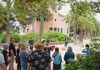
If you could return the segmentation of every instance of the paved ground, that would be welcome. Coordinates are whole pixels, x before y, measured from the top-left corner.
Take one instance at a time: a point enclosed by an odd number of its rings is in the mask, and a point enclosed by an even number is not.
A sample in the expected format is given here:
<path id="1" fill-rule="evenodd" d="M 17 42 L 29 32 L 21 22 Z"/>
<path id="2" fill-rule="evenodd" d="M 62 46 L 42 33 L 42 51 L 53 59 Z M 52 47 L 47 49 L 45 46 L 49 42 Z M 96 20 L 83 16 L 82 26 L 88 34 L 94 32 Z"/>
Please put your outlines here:
<path id="1" fill-rule="evenodd" d="M 84 48 L 85 43 L 86 44 L 89 44 L 90 40 L 84 40 L 83 43 L 77 43 L 75 46 L 73 43 L 69 43 L 68 46 L 71 46 L 73 50 L 73 52 L 76 54 L 74 55 L 78 54 L 81 54 L 81 52 Z M 55 45 L 55 46 L 60 48 L 60 52 L 62 55 L 62 60 L 63 60 L 62 64 L 62 68 L 64 68 L 63 65 L 64 67 L 64 62 L 65 64 L 63 57 L 64 59 L 64 55 L 67 49 L 67 46 L 65 49 L 64 44 L 59 44 L 61 45 Z M 16 68 L 16 64 L 14 65 L 15 69 L 16 70 L 18 70 Z M 52 56 L 52 53 L 55 51 L 52 51 L 51 54 Z M 52 65 L 52 67 L 53 67 L 53 66 Z"/>

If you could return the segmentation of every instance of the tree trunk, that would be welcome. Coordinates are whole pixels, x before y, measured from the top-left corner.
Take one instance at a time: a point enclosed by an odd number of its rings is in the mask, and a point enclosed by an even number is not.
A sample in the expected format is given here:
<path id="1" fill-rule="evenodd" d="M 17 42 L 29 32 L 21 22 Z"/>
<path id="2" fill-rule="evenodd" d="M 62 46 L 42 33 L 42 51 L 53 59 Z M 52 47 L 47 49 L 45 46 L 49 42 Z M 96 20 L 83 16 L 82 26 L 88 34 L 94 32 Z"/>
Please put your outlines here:
<path id="1" fill-rule="evenodd" d="M 76 45 L 76 24 L 74 27 L 74 38 L 73 36 L 74 40 L 74 44 Z"/>
<path id="2" fill-rule="evenodd" d="M 44 25 L 44 19 L 42 17 L 40 20 L 40 26 L 39 37 L 39 41 L 40 43 L 43 35 Z"/>
<path id="3" fill-rule="evenodd" d="M 34 25 L 35 21 L 33 21 L 32 26 L 32 32 L 34 32 Z"/>
<path id="4" fill-rule="evenodd" d="M 80 30 L 79 38 L 79 42 L 83 42 L 84 37 L 83 33 L 83 30 Z"/>
<path id="5" fill-rule="evenodd" d="M 9 45 L 10 41 L 10 20 L 11 19 L 7 18 L 6 29 L 6 43 L 8 43 Z"/>
<path id="6" fill-rule="evenodd" d="M 84 38 L 85 40 L 87 36 L 86 32 L 87 33 L 85 29 L 84 34 Z"/>

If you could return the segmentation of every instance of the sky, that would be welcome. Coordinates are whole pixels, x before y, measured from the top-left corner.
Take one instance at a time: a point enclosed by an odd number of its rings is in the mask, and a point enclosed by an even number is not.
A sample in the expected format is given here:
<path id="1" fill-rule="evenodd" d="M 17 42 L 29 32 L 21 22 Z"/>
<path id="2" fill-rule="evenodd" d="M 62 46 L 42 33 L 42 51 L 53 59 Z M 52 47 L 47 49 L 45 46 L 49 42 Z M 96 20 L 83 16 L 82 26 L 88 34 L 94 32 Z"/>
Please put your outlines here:
<path id="1" fill-rule="evenodd" d="M 67 15 L 70 10 L 71 10 L 70 5 L 70 4 L 65 5 L 67 6 L 62 6 L 62 9 L 58 12 L 63 15 Z M 97 13 L 95 17 L 99 22 L 100 20 L 100 13 Z"/>

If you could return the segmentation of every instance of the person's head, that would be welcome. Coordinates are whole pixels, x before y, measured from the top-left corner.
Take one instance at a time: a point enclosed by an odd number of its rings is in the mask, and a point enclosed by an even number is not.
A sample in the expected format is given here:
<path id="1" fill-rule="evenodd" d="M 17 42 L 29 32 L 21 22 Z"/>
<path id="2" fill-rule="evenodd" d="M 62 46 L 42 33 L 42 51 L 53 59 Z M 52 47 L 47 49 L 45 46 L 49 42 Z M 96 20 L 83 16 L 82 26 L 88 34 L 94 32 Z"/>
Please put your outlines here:
<path id="1" fill-rule="evenodd" d="M 22 45 L 22 43 L 18 44 L 18 47 L 16 48 L 20 49 Z"/>
<path id="2" fill-rule="evenodd" d="M 89 44 L 86 44 L 85 47 L 87 49 L 89 49 Z"/>
<path id="3" fill-rule="evenodd" d="M 42 51 L 44 48 L 44 44 L 40 43 L 36 43 L 38 44 L 35 44 L 35 50 Z"/>
<path id="4" fill-rule="evenodd" d="M 13 39 L 12 38 L 10 42 L 13 43 L 16 41 Z"/>
<path id="5" fill-rule="evenodd" d="M 67 50 L 68 52 L 72 52 L 72 47 L 70 45 Z"/>
<path id="6" fill-rule="evenodd" d="M 8 44 L 4 44 L 3 48 L 6 50 L 10 47 L 9 46 Z"/>
<path id="7" fill-rule="evenodd" d="M 59 53 L 59 48 L 57 46 L 55 49 L 55 52 Z"/>
<path id="8" fill-rule="evenodd" d="M 46 46 L 48 46 L 50 41 L 48 39 L 46 42 Z"/>
<path id="9" fill-rule="evenodd" d="M 20 44 L 21 49 L 20 47 L 20 49 L 21 51 L 28 50 L 28 45 L 24 44 Z"/>

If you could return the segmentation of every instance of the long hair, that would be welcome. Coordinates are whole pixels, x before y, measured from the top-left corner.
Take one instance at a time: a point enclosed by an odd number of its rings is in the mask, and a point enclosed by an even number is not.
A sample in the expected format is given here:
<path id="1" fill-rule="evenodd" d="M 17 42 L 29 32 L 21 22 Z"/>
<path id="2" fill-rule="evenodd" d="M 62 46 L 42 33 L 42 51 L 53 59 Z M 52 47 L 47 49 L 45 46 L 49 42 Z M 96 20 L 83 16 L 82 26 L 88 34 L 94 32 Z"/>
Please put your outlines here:
<path id="1" fill-rule="evenodd" d="M 72 52 L 72 47 L 70 45 L 67 50 L 68 52 Z"/>
<path id="2" fill-rule="evenodd" d="M 20 44 L 20 50 L 21 52 L 25 50 L 26 50 L 26 45 L 24 44 Z"/>
<path id="3" fill-rule="evenodd" d="M 55 49 L 55 52 L 59 53 L 59 48 L 57 46 Z"/>

